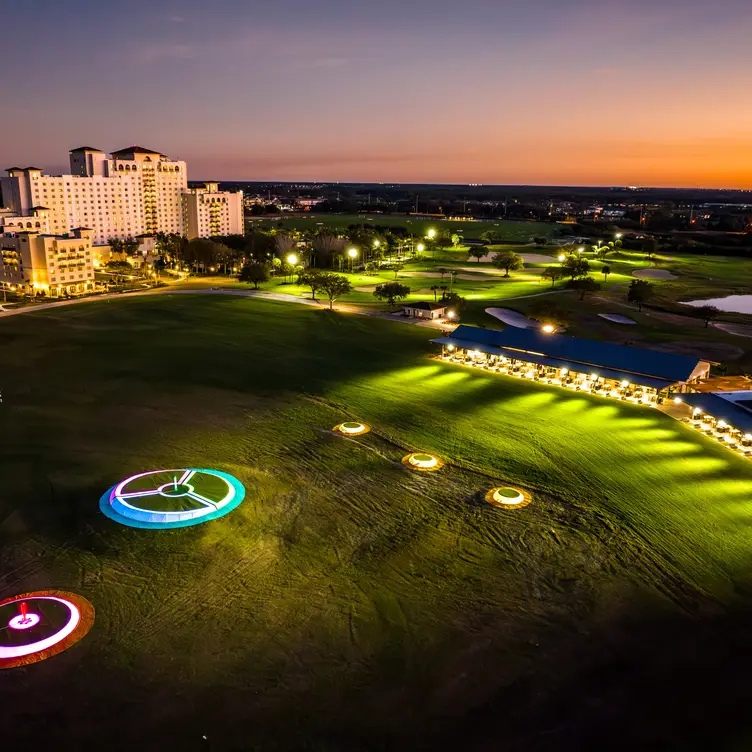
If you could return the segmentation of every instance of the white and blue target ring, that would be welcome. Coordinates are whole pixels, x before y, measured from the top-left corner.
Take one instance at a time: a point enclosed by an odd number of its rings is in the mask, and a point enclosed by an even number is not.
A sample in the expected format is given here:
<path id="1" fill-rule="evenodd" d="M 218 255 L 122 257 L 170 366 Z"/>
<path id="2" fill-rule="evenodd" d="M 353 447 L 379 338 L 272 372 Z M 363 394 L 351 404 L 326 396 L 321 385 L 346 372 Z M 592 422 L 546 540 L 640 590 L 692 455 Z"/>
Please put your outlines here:
<path id="1" fill-rule="evenodd" d="M 100 499 L 100 509 L 109 518 L 128 526 L 146 529 L 169 529 L 201 524 L 225 515 L 237 507 L 245 496 L 245 488 L 235 477 L 221 471 L 199 468 L 179 468 L 167 470 L 154 470 L 129 477 L 107 491 Z"/>

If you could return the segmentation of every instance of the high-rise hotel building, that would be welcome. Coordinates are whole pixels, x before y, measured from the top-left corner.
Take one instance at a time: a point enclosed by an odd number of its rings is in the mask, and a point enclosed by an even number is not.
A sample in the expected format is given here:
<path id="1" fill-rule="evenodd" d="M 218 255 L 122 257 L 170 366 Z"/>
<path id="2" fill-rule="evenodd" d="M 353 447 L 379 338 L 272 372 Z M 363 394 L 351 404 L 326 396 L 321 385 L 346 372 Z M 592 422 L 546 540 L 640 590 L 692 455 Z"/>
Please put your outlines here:
<path id="1" fill-rule="evenodd" d="M 41 234 L 65 235 L 75 228 L 90 228 L 94 245 L 106 243 L 109 238 L 150 235 L 160 232 L 185 234 L 188 238 L 243 233 L 242 195 L 218 191 L 215 183 L 204 189 L 188 190 L 186 162 L 173 160 L 155 151 L 134 146 L 112 152 L 108 157 L 103 151 L 89 147 L 81 147 L 70 152 L 70 175 L 46 176 L 36 167 L 10 168 L 0 182 L 5 210 L 0 212 L 0 224 L 4 233 L 35 232 Z"/>

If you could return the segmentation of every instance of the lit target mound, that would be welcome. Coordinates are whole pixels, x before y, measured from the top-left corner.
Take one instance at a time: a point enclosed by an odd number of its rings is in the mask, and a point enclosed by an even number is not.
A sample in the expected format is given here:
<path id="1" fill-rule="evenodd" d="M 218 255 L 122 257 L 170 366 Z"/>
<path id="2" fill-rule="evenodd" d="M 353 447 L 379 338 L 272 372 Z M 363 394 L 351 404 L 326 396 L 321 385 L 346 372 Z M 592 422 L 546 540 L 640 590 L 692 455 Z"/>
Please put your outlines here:
<path id="1" fill-rule="evenodd" d="M 417 471 L 430 472 L 438 470 L 442 468 L 445 463 L 438 457 L 427 453 L 419 452 L 409 454 L 402 459 L 402 464 L 409 469 Z"/>
<path id="2" fill-rule="evenodd" d="M 367 433 L 372 429 L 366 424 L 355 422 L 345 422 L 336 426 L 335 426 L 333 430 L 346 436 L 357 436 Z"/>
<path id="3" fill-rule="evenodd" d="M 17 667 L 35 663 L 63 652 L 84 637 L 94 622 L 94 609 L 88 601 L 81 597 L 70 593 L 54 591 L 43 591 L 19 595 L 0 601 L 0 669 Z"/>
<path id="4" fill-rule="evenodd" d="M 135 527 L 161 529 L 199 524 L 224 515 L 236 508 L 244 498 L 245 489 L 233 476 L 216 470 L 189 468 L 145 472 L 128 478 L 108 491 L 100 500 L 100 507 L 107 516 L 123 524 Z"/>
<path id="5" fill-rule="evenodd" d="M 490 490 L 485 497 L 487 502 L 495 506 L 502 508 L 511 508 L 527 506 L 532 501 L 532 497 L 529 492 L 513 487 L 498 487 Z"/>

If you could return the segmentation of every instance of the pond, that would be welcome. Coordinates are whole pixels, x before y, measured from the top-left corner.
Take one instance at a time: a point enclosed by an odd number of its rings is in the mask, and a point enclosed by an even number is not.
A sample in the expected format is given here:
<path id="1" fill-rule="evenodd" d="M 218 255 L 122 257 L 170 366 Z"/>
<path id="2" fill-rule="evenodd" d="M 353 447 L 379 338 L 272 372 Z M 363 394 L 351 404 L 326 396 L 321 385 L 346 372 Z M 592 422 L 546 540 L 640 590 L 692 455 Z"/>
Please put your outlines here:
<path id="1" fill-rule="evenodd" d="M 721 298 L 717 298 L 685 302 L 684 304 L 695 307 L 704 306 L 713 306 L 723 311 L 747 314 L 752 314 L 752 295 L 731 295 Z"/>

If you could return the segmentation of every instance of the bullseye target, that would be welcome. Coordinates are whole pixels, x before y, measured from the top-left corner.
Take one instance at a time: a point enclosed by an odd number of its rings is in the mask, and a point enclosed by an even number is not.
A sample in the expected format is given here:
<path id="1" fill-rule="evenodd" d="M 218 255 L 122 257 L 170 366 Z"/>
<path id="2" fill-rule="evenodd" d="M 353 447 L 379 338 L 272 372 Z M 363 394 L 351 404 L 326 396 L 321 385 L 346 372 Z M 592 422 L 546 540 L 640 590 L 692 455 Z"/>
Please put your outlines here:
<path id="1" fill-rule="evenodd" d="M 92 626 L 94 619 L 94 608 L 87 600 L 75 594 L 57 591 L 43 591 L 19 595 L 0 601 L 0 669 L 29 665 L 59 654 L 83 638 Z"/>
<path id="2" fill-rule="evenodd" d="M 198 524 L 223 516 L 238 506 L 244 498 L 245 489 L 233 476 L 216 470 L 189 468 L 150 471 L 129 477 L 106 492 L 100 500 L 100 508 L 110 518 L 125 525 L 142 528 L 164 529 Z"/>

